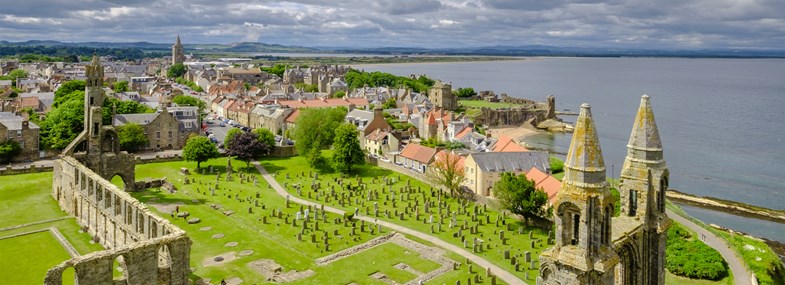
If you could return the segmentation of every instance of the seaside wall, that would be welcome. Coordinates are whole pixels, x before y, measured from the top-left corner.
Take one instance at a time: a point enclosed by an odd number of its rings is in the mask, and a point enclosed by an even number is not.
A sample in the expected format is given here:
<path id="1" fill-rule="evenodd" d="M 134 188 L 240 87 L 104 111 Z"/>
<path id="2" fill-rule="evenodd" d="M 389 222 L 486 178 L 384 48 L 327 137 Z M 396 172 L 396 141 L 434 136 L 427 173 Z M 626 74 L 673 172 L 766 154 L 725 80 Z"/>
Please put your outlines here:
<path id="1" fill-rule="evenodd" d="M 539 109 L 531 109 L 523 107 L 518 108 L 504 108 L 498 109 L 484 108 L 480 108 L 481 112 L 482 113 L 472 118 L 475 124 L 492 126 L 513 125 L 519 125 L 532 119 L 532 125 L 536 125 L 547 118 L 547 110 Z"/>
<path id="2" fill-rule="evenodd" d="M 62 272 L 69 267 L 74 267 L 76 284 L 112 284 L 118 281 L 124 284 L 188 284 L 191 239 L 187 237 L 185 232 L 164 219 L 152 213 L 147 206 L 71 157 L 64 157 L 54 162 L 53 189 L 52 196 L 58 203 L 62 210 L 75 217 L 79 225 L 107 250 L 93 253 L 68 260 L 48 270 L 43 284 L 62 284 Z M 123 277 L 117 280 L 113 280 L 113 269 L 116 261 L 123 269 Z"/>

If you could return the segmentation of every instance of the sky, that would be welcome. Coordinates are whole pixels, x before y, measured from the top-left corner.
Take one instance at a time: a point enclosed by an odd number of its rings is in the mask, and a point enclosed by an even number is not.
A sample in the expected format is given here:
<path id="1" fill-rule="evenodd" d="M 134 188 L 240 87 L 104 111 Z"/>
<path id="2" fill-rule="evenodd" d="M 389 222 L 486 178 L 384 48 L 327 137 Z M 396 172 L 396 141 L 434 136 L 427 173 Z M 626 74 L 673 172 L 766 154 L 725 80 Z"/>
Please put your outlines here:
<path id="1" fill-rule="evenodd" d="M 128 42 L 143 41 L 170 44 L 179 33 L 184 44 L 252 42 L 319 47 L 424 47 L 429 48 L 543 45 L 575 47 L 678 49 L 727 48 L 758 49 L 785 49 L 785 0 L 447 0 L 302 0 L 280 1 L 162 0 L 117 0 L 105 1 L 83 0 L 0 0 L 0 40 L 13 41 L 35 40 Z"/>

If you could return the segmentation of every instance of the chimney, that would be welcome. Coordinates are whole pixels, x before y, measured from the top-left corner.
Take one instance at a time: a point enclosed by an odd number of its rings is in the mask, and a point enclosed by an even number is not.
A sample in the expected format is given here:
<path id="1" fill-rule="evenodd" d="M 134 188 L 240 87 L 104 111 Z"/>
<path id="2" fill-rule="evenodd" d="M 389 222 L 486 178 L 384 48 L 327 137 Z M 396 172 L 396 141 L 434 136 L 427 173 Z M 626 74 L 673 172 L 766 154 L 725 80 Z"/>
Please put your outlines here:
<path id="1" fill-rule="evenodd" d="M 381 106 L 375 106 L 374 111 L 373 109 L 374 118 L 383 118 L 383 110 Z"/>

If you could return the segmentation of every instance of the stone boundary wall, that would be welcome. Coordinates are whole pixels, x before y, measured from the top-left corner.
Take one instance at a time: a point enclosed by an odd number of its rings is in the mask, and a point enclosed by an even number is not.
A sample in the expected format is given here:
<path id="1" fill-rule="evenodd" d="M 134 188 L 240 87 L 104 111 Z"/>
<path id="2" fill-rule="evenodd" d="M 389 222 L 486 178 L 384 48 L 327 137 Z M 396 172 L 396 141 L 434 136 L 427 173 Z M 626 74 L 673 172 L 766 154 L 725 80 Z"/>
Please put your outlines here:
<path id="1" fill-rule="evenodd" d="M 9 165 L 4 168 L 0 169 L 0 176 L 12 175 L 23 174 L 33 173 L 46 172 L 51 172 L 54 168 L 50 166 L 41 166 L 31 165 L 20 168 L 15 168 Z"/>
<path id="2" fill-rule="evenodd" d="M 155 215 L 148 207 L 71 157 L 64 157 L 54 162 L 53 188 L 52 195 L 63 211 L 75 217 L 79 225 L 107 250 L 96 252 L 68 260 L 48 270 L 43 284 L 62 284 L 62 272 L 69 267 L 74 267 L 76 284 L 113 284 L 113 267 L 117 261 L 123 269 L 122 284 L 188 284 L 191 239 L 190 241 L 185 232 L 164 219 Z"/>
<path id="3" fill-rule="evenodd" d="M 547 111 L 540 109 L 533 109 L 521 107 L 517 108 L 501 108 L 495 109 L 482 107 L 484 108 L 480 108 L 481 114 L 478 115 L 472 118 L 476 125 L 498 126 L 507 125 L 519 125 L 532 119 L 532 125 L 536 125 L 546 119 Z"/>
<path id="4" fill-rule="evenodd" d="M 296 156 L 297 152 L 295 146 L 274 146 L 271 151 L 270 154 L 271 157 L 287 157 Z"/>

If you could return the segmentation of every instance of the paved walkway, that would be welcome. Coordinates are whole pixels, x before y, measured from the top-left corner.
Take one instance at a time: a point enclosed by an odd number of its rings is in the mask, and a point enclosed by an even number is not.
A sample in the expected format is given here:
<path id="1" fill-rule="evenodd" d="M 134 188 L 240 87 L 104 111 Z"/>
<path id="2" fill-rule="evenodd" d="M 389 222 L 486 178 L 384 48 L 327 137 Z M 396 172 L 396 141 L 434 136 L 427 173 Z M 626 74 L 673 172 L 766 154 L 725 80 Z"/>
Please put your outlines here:
<path id="1" fill-rule="evenodd" d="M 475 264 L 484 268 L 490 268 L 492 273 L 499 279 L 508 284 L 527 284 L 517 276 L 462 248 L 444 241 L 436 237 L 392 223 L 370 217 L 360 216 L 354 216 L 358 219 L 364 220 L 368 222 L 381 224 L 383 227 L 394 230 L 401 233 L 417 237 L 432 243 L 447 250 L 454 252 L 470 260 Z M 290 201 L 301 204 L 306 205 L 320 206 L 321 204 L 305 200 L 292 196 L 262 167 L 258 161 L 254 161 L 253 164 L 262 175 L 265 180 L 273 187 L 278 194 L 284 197 L 290 196 Z M 325 205 L 324 209 L 330 212 L 343 215 L 344 211 L 336 208 L 330 207 Z"/>
<path id="2" fill-rule="evenodd" d="M 720 253 L 727 263 L 734 276 L 734 285 L 752 285 L 751 276 L 746 267 L 744 261 L 739 258 L 734 250 L 730 248 L 725 241 L 711 232 L 689 220 L 669 210 L 665 210 L 668 216 L 675 221 L 698 233 L 700 239 L 704 241 L 704 243 L 715 249 Z"/>

